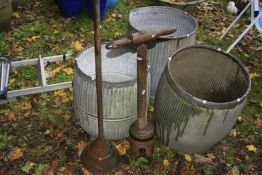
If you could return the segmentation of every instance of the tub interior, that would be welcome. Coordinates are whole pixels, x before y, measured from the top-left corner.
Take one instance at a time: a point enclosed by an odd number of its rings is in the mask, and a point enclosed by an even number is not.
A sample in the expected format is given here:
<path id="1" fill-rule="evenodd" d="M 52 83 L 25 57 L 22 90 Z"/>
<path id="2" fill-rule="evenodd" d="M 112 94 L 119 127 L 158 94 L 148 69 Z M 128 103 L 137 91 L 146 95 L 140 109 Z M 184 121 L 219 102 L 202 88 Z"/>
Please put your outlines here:
<path id="1" fill-rule="evenodd" d="M 245 94 L 249 87 L 249 78 L 243 66 L 235 60 L 230 56 L 221 52 L 212 49 L 197 47 L 195 48 L 190 48 L 184 49 L 175 54 L 169 64 L 169 70 L 172 77 L 176 84 L 180 86 L 183 90 L 197 98 L 208 101 L 212 102 L 221 103 L 230 102 L 236 100 L 240 98 Z"/>
<path id="2" fill-rule="evenodd" d="M 177 30 L 176 32 L 170 35 L 164 36 L 161 38 L 178 38 L 185 37 L 189 34 L 190 34 L 194 33 L 197 28 L 197 24 L 194 18 L 190 15 L 181 10 L 169 7 L 162 7 L 154 6 L 152 7 L 146 7 L 134 9 L 134 10 L 130 12 L 129 17 L 129 21 L 130 25 L 138 31 L 146 31 L 159 30 L 167 28 L 174 28 L 174 26 Z"/>
<path id="3" fill-rule="evenodd" d="M 101 48 L 102 68 L 102 80 L 103 82 L 112 83 L 122 83 L 132 81 L 136 81 L 136 76 L 137 72 L 136 67 L 137 66 L 136 59 L 136 52 L 134 49 L 126 47 L 127 48 L 121 48 L 112 50 L 108 50 L 105 48 L 105 44 L 103 44 Z M 95 60 L 94 47 L 90 47 L 85 50 L 78 56 L 77 61 L 76 63 L 79 69 L 86 75 L 90 77 L 94 80 L 95 80 Z"/>

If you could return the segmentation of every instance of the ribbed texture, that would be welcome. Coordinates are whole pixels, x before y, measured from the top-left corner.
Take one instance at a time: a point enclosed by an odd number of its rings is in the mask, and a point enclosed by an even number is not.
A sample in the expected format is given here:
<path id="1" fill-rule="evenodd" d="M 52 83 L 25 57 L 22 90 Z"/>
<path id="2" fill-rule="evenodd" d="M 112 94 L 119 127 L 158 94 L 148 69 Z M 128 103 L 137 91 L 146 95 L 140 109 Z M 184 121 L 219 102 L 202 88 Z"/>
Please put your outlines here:
<path id="1" fill-rule="evenodd" d="M 131 124 L 136 120 L 137 114 L 137 98 L 136 69 L 136 52 L 129 48 L 118 49 L 111 51 L 106 50 L 104 45 L 102 45 L 102 65 L 103 87 L 104 124 L 104 134 L 106 139 L 115 140 L 121 139 L 129 136 L 128 132 Z M 77 58 L 76 69 L 73 80 L 74 94 L 74 104 L 75 114 L 78 119 L 81 126 L 85 131 L 94 136 L 98 136 L 97 119 L 97 110 L 96 95 L 95 78 L 95 70 L 94 47 L 90 47 L 83 51 Z M 150 74 L 148 74 L 148 85 L 150 88 Z"/>
<path id="2" fill-rule="evenodd" d="M 189 48 L 176 53 L 169 63 L 169 70 L 166 68 L 161 77 L 157 91 L 155 101 L 156 119 L 155 117 L 157 134 L 165 144 L 175 148 L 179 153 L 198 153 L 206 151 L 212 146 L 225 137 L 235 124 L 243 108 L 246 96 L 245 95 L 249 90 L 250 86 L 249 83 L 250 81 L 244 68 L 228 57 L 224 54 L 207 49 L 195 48 L 191 49 Z M 213 102 L 218 102 L 217 106 L 233 101 L 238 99 L 241 101 L 238 104 L 222 108 L 209 105 L 208 101 Z M 209 100 L 201 105 L 195 102 L 194 98 L 201 100 Z M 179 92 L 178 86 L 184 91 L 189 94 L 187 98 Z M 233 91 L 237 91 L 229 97 L 223 95 Z M 213 69 L 218 65 L 219 72 Z M 198 88 L 206 84 L 207 88 Z M 234 80 L 235 86 L 230 83 Z M 193 96 L 189 97 L 194 91 L 195 93 Z M 224 74 L 229 74 L 226 76 L 220 76 Z M 198 83 L 194 84 L 193 79 Z M 172 75 L 171 79 L 168 75 Z M 193 90 L 198 89 L 198 92 Z M 218 91 L 215 89 L 221 89 Z"/>
<path id="3" fill-rule="evenodd" d="M 190 12 L 191 12 L 191 10 L 205 0 L 185 0 L 181 1 L 167 0 L 158 0 L 161 2 L 165 4 L 171 5 L 172 7 L 183 10 Z"/>
<path id="4" fill-rule="evenodd" d="M 8 5 L 13 1 L 10 0 L 0 0 L 0 9 Z"/>
<path id="5" fill-rule="evenodd" d="M 148 48 L 148 56 L 151 69 L 152 80 L 151 85 L 151 96 L 155 96 L 155 94 L 160 77 L 163 71 L 164 67 L 167 62 L 168 58 L 178 49 L 185 46 L 192 45 L 195 43 L 195 34 L 197 29 L 197 25 L 196 21 L 192 16 L 185 12 L 171 7 L 154 6 L 152 7 L 146 7 L 134 9 L 130 12 L 129 17 L 129 33 L 136 32 L 158 30 L 166 28 L 171 28 L 176 27 L 177 31 L 173 34 L 166 36 L 160 38 L 147 44 Z"/>

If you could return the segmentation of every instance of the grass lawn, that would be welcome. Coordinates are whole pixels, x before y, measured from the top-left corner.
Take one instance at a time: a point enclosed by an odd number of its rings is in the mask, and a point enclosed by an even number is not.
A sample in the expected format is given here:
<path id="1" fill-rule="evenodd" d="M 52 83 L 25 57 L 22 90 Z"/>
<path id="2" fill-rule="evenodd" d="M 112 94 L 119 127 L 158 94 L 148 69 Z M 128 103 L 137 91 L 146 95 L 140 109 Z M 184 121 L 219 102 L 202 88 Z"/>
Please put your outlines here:
<path id="1" fill-rule="evenodd" d="M 67 175 L 74 174 L 91 174 L 81 166 L 79 154 L 87 144 L 91 143 L 95 139 L 86 133 L 76 123 L 73 112 L 72 99 L 72 88 L 53 92 L 21 97 L 16 101 L 0 106 L 0 174 L 12 174 L 16 175 L 29 174 L 42 175 L 63 174 Z M 228 136 L 211 148 L 208 153 L 197 155 L 185 155 L 184 166 L 179 170 L 179 174 L 189 174 L 222 175 L 226 174 L 239 175 L 257 175 L 262 174 L 262 56 L 262 35 L 253 28 L 233 50 L 232 54 L 238 58 L 245 66 L 249 72 L 252 79 L 252 88 L 243 111 L 236 124 Z M 8 32 L 0 32 L 0 55 L 10 56 L 13 61 L 34 58 L 68 53 L 75 57 L 81 49 L 93 43 L 93 22 L 84 12 L 75 18 L 67 18 L 62 16 L 54 0 L 38 0 L 32 1 L 22 0 L 19 8 L 13 15 L 12 29 Z M 197 19 L 199 25 L 197 36 L 197 42 L 202 44 L 211 45 L 226 49 L 243 30 L 248 23 L 246 17 L 240 20 L 239 24 L 231 31 L 223 41 L 218 40 L 221 34 L 234 18 L 225 12 L 226 0 L 207 0 L 195 9 L 190 13 Z M 164 146 L 157 140 L 154 146 L 155 151 L 152 158 L 143 158 L 131 159 L 129 154 L 128 143 L 125 139 L 115 143 L 120 151 L 128 151 L 121 156 L 121 162 L 115 175 L 136 174 L 175 174 L 179 161 L 179 156 L 174 149 Z M 120 3 L 116 9 L 107 12 L 107 15 L 102 24 L 102 37 L 104 41 L 121 38 L 126 34 L 128 27 L 128 13 L 132 8 L 158 4 L 157 0 L 120 0 Z M 26 66 L 11 72 L 9 88 L 13 90 L 38 85 L 36 66 Z M 48 83 L 62 82 L 71 80 L 74 61 L 73 59 L 65 63 L 59 62 L 50 64 L 45 68 L 54 76 L 48 79 Z"/>

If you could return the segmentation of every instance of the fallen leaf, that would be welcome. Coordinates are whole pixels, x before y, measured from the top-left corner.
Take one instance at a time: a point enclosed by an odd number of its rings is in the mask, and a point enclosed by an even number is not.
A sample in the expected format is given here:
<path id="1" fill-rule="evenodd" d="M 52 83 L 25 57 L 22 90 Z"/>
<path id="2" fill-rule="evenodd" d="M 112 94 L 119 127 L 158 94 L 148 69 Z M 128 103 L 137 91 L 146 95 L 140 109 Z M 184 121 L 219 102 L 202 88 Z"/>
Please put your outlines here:
<path id="1" fill-rule="evenodd" d="M 9 84 L 13 84 L 15 81 L 15 79 L 10 79 L 9 82 Z"/>
<path id="2" fill-rule="evenodd" d="M 113 175 L 125 175 L 126 173 L 122 170 L 118 170 L 120 171 L 116 171 Z"/>
<path id="3" fill-rule="evenodd" d="M 190 161 L 188 162 L 192 161 L 192 159 L 190 155 L 189 154 L 185 154 L 184 156 L 185 160 Z"/>
<path id="4" fill-rule="evenodd" d="M 9 120 L 16 120 L 18 116 L 17 113 L 13 112 L 7 112 L 6 114 L 5 112 L 5 117 Z"/>
<path id="5" fill-rule="evenodd" d="M 16 160 L 22 157 L 23 155 L 23 153 L 20 148 L 16 148 L 14 149 L 10 152 L 9 152 L 8 156 L 9 160 Z"/>
<path id="6" fill-rule="evenodd" d="M 255 152 L 257 152 L 257 148 L 253 145 L 247 145 L 246 147 L 249 151 L 257 153 Z"/>
<path id="7" fill-rule="evenodd" d="M 32 106 L 30 102 L 22 102 L 20 105 L 21 109 L 24 110 L 29 110 L 33 107 Z"/>
<path id="8" fill-rule="evenodd" d="M 66 96 L 66 92 L 65 94 L 64 90 L 59 90 L 54 92 L 54 96 L 66 97 L 64 96 Z"/>
<path id="9" fill-rule="evenodd" d="M 255 72 L 254 73 L 250 73 L 250 78 L 253 79 L 259 77 L 259 74 Z"/>
<path id="10" fill-rule="evenodd" d="M 237 166 L 234 166 L 231 170 L 232 175 L 239 175 L 240 173 L 240 172 Z"/>
<path id="11" fill-rule="evenodd" d="M 78 152 L 83 150 L 87 145 L 86 142 L 85 142 L 81 140 L 76 146 L 76 147 L 78 151 Z"/>
<path id="12" fill-rule="evenodd" d="M 50 133 L 50 130 L 46 130 L 44 134 L 47 135 L 51 134 Z"/>
<path id="13" fill-rule="evenodd" d="M 54 175 L 55 174 L 53 170 L 48 170 L 46 174 L 47 175 Z"/>
<path id="14" fill-rule="evenodd" d="M 18 12 L 15 12 L 15 14 L 14 12 L 12 16 L 16 18 L 16 19 L 20 18 L 20 16 Z"/>
<path id="15" fill-rule="evenodd" d="M 82 171 L 84 175 L 91 175 L 93 174 L 84 168 L 82 168 Z"/>
<path id="16" fill-rule="evenodd" d="M 46 164 L 39 164 L 35 171 L 34 175 L 43 175 L 44 171 L 44 170 L 48 168 L 48 165 Z"/>
<path id="17" fill-rule="evenodd" d="M 30 170 L 32 169 L 35 164 L 29 161 L 27 162 L 26 163 L 22 168 L 21 167 L 22 171 L 23 171 L 28 174 L 29 174 Z"/>
<path id="18" fill-rule="evenodd" d="M 212 153 L 208 153 L 207 156 L 209 158 L 212 160 L 216 159 L 216 156 Z"/>
<path id="19" fill-rule="evenodd" d="M 166 169 L 169 165 L 170 164 L 168 160 L 166 159 L 164 159 L 162 165 L 163 163 L 164 168 Z"/>
<path id="20" fill-rule="evenodd" d="M 73 69 L 70 67 L 66 68 L 63 70 L 67 75 L 72 75 L 73 73 Z"/>
<path id="21" fill-rule="evenodd" d="M 64 64 L 64 61 L 60 60 L 58 60 L 54 63 L 56 63 L 56 65 L 61 66 Z"/>
<path id="22" fill-rule="evenodd" d="M 65 122 L 69 121 L 71 117 L 69 114 L 67 114 L 63 116 Z"/>
<path id="23" fill-rule="evenodd" d="M 28 44 L 32 44 L 34 42 L 39 38 L 41 37 L 39 36 L 33 36 L 26 39 L 26 40 Z"/>
<path id="24" fill-rule="evenodd" d="M 262 127 L 262 120 L 259 118 L 257 118 L 255 122 L 254 122 L 256 126 L 261 127 Z"/>
<path id="25" fill-rule="evenodd" d="M 58 138 L 62 138 L 63 134 L 61 130 L 59 130 L 57 136 Z"/>
<path id="26" fill-rule="evenodd" d="M 123 141 L 123 142 L 117 145 L 116 144 L 116 149 L 117 149 L 120 155 L 121 156 L 125 155 L 127 150 L 129 147 L 129 142 L 126 140 Z"/>
<path id="27" fill-rule="evenodd" d="M 54 76 L 58 73 L 60 72 L 63 67 L 64 66 L 59 66 L 61 67 L 58 67 L 51 71 L 52 75 L 53 76 Z"/>
<path id="28" fill-rule="evenodd" d="M 57 170 L 60 172 L 64 172 L 66 169 L 66 167 L 61 167 Z"/>
<path id="29" fill-rule="evenodd" d="M 211 158 L 207 157 L 204 156 L 199 154 L 195 154 L 194 158 L 194 162 L 201 163 L 212 163 L 213 162 Z"/>
<path id="30" fill-rule="evenodd" d="M 78 41 L 77 40 L 74 44 L 74 47 L 76 51 L 81 51 L 83 48 L 82 43 L 81 43 Z"/>
<path id="31" fill-rule="evenodd" d="M 247 174 L 251 172 L 249 171 L 255 170 L 253 169 L 257 167 L 256 163 L 252 163 L 247 165 L 246 165 L 244 169 L 244 172 L 248 173 Z"/>
<path id="32" fill-rule="evenodd" d="M 232 129 L 231 132 L 231 133 L 235 138 L 237 134 L 237 130 L 236 129 Z"/>

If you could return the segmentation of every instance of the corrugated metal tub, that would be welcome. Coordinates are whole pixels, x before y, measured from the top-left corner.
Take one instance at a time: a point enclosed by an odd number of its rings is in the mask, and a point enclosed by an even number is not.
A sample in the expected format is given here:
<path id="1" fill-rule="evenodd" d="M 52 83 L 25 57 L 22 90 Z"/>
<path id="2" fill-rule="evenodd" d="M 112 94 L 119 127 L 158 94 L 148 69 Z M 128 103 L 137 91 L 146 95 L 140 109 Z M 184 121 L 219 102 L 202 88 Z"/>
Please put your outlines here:
<path id="1" fill-rule="evenodd" d="M 156 120 L 156 126 L 157 134 L 164 143 L 175 148 L 179 153 L 197 153 L 206 151 L 213 145 L 225 137 L 232 128 L 240 114 L 251 85 L 250 78 L 243 65 L 231 55 L 225 53 L 218 49 L 204 46 L 191 46 L 177 51 L 167 65 L 161 77 L 157 91 L 155 100 Z"/>
<path id="2" fill-rule="evenodd" d="M 197 28 L 197 23 L 195 19 L 189 14 L 181 10 L 169 7 L 159 6 L 152 6 L 146 7 L 138 8 L 131 10 L 129 16 L 129 33 L 133 32 L 137 32 L 157 30 L 176 27 L 177 31 L 173 34 L 166 36 L 160 38 L 147 44 L 148 48 L 148 56 L 149 60 L 152 79 L 151 86 L 151 96 L 155 96 L 155 94 L 159 80 L 169 57 L 171 57 L 175 50 L 185 46 L 192 45 L 195 43 L 195 36 Z"/>
<path id="3" fill-rule="evenodd" d="M 136 57 L 137 59 L 136 50 L 129 48 L 123 48 L 112 50 L 112 51 L 105 49 L 105 44 L 103 44 L 101 49 L 102 53 L 102 72 L 103 84 L 102 82 L 103 94 L 104 120 L 104 134 L 106 139 L 115 140 L 124 138 L 129 136 L 129 127 L 136 120 L 137 114 L 137 79 L 136 75 L 137 71 Z M 95 64 L 94 47 L 92 46 L 87 48 L 78 55 L 76 63 L 76 70 L 73 79 L 74 108 L 75 114 L 81 126 L 85 131 L 94 136 L 98 136 L 97 119 L 97 107 L 96 98 L 95 75 Z M 148 87 L 150 87 L 150 72 L 148 75 Z"/>

